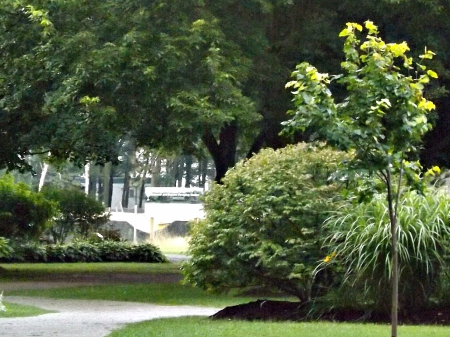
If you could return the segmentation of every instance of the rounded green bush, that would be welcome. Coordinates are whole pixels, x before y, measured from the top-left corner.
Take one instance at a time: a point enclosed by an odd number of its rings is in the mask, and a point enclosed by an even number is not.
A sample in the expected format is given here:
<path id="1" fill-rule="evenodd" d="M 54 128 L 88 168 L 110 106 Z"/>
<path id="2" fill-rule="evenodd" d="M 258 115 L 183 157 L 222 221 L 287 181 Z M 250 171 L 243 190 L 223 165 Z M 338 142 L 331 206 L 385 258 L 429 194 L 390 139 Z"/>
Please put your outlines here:
<path id="1" fill-rule="evenodd" d="M 184 266 L 185 277 L 190 282 L 202 288 L 219 292 L 228 291 L 233 288 L 243 288 L 251 286 L 268 286 L 298 297 L 303 302 L 318 294 L 320 282 L 325 275 L 314 277 L 314 269 L 324 257 L 320 249 L 321 241 L 324 236 L 322 223 L 337 206 L 341 197 L 340 186 L 330 179 L 340 163 L 346 158 L 345 154 L 328 148 L 321 144 L 306 144 L 303 143 L 277 150 L 266 149 L 248 160 L 240 162 L 235 168 L 229 171 L 223 181 L 223 185 L 215 185 L 204 197 L 205 220 L 197 225 L 193 226 L 189 252 L 191 259 Z"/>

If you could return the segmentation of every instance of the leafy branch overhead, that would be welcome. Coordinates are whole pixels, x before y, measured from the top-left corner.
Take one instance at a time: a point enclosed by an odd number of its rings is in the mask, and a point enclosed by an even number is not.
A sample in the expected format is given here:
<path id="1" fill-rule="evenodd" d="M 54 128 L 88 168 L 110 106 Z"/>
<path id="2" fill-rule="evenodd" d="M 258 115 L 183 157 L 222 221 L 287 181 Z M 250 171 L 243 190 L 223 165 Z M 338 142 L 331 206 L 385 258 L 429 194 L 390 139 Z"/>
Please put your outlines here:
<path id="1" fill-rule="evenodd" d="M 368 32 L 366 37 L 362 42 L 357 34 L 363 30 L 361 25 L 354 23 L 348 23 L 338 36 L 345 38 L 344 48 L 345 60 L 341 64 L 344 74 L 333 76 L 320 72 L 309 63 L 300 63 L 292 74 L 293 80 L 287 83 L 286 87 L 292 90 L 296 110 L 289 111 L 293 118 L 284 123 L 288 131 L 311 129 L 317 137 L 324 138 L 344 150 L 355 149 L 355 167 L 364 167 L 370 162 L 370 171 L 374 172 L 396 162 L 400 164 L 405 157 L 415 159 L 422 136 L 432 128 L 427 118 L 427 113 L 436 108 L 433 103 L 425 98 L 423 93 L 425 85 L 429 83 L 431 78 L 437 78 L 437 74 L 425 66 L 422 61 L 433 57 L 434 53 L 426 48 L 419 63 L 415 63 L 408 55 L 409 48 L 406 42 L 398 43 L 386 43 L 378 35 L 378 28 L 370 21 L 366 21 L 365 27 Z M 338 103 L 330 89 L 335 83 L 345 87 L 347 96 Z M 410 168 L 420 167 L 411 163 Z"/>

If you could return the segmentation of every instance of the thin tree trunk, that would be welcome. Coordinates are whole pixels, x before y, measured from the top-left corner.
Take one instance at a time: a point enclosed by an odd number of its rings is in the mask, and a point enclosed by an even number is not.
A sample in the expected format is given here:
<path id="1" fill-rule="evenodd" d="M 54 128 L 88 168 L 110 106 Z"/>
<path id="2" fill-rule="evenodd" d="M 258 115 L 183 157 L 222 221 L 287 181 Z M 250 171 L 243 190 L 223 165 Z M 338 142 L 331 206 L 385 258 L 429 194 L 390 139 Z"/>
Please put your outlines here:
<path id="1" fill-rule="evenodd" d="M 392 180 L 390 168 L 387 168 L 387 182 L 388 200 L 389 214 L 391 226 L 391 243 L 392 275 L 391 279 L 392 285 L 392 297 L 391 320 L 391 337 L 397 337 L 398 323 L 398 295 L 399 275 L 399 271 L 397 233 L 397 218 L 394 206 L 392 186 Z"/>
<path id="2" fill-rule="evenodd" d="M 38 189 L 38 191 L 41 191 L 43 186 L 45 182 L 46 174 L 47 174 L 49 165 L 48 164 L 44 162 L 43 167 L 40 178 Z"/>
<path id="3" fill-rule="evenodd" d="M 85 194 L 87 195 L 89 194 L 90 176 L 90 165 L 89 161 L 86 165 L 85 163 Z"/>
<path id="4" fill-rule="evenodd" d="M 103 202 L 104 206 L 108 208 L 111 207 L 111 202 L 110 195 L 111 193 L 110 180 L 112 180 L 111 175 L 112 168 L 112 164 L 113 163 L 110 162 L 106 163 L 103 169 Z"/>
<path id="5" fill-rule="evenodd" d="M 152 161 L 151 174 L 151 186 L 154 187 L 159 187 L 160 185 L 161 164 L 161 159 L 157 157 Z"/>
<path id="6" fill-rule="evenodd" d="M 185 187 L 187 188 L 191 187 L 192 175 L 192 163 L 193 161 L 192 156 L 189 155 L 185 157 Z"/>

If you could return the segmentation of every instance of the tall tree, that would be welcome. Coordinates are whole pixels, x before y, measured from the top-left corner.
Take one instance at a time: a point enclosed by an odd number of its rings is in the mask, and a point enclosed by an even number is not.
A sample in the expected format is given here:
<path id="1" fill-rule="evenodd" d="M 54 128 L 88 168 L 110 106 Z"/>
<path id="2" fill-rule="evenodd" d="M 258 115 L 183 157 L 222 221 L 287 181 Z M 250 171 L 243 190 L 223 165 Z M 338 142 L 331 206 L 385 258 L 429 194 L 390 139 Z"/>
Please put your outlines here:
<path id="1" fill-rule="evenodd" d="M 294 117 L 285 124 L 291 129 L 311 127 L 321 136 L 340 149 L 354 152 L 354 159 L 347 163 L 350 172 L 355 171 L 362 176 L 377 176 L 384 183 L 391 227 L 391 250 L 389 269 L 392 282 L 392 336 L 397 337 L 398 293 L 398 282 L 401 271 L 398 264 L 397 231 L 398 208 L 403 177 L 417 189 L 423 181 L 419 178 L 421 165 L 416 162 L 418 149 L 423 136 L 430 128 L 427 118 L 427 112 L 435 109 L 435 104 L 423 97 L 424 86 L 430 82 L 430 78 L 437 78 L 437 74 L 432 70 L 428 70 L 422 61 L 433 58 L 434 53 L 426 50 L 418 64 L 413 63 L 413 58 L 408 55 L 409 48 L 406 42 L 399 43 L 386 43 L 379 37 L 378 27 L 370 21 L 366 21 L 367 38 L 361 39 L 357 33 L 363 29 L 361 25 L 349 22 L 339 36 L 345 38 L 344 49 L 345 59 L 342 63 L 344 74 L 331 77 L 326 74 L 318 72 L 316 68 L 307 63 L 299 64 L 293 74 L 294 80 L 286 85 L 293 90 L 296 109 L 290 112 Z M 344 87 L 347 94 L 342 102 L 336 103 L 329 87 L 331 80 L 335 80 Z"/>

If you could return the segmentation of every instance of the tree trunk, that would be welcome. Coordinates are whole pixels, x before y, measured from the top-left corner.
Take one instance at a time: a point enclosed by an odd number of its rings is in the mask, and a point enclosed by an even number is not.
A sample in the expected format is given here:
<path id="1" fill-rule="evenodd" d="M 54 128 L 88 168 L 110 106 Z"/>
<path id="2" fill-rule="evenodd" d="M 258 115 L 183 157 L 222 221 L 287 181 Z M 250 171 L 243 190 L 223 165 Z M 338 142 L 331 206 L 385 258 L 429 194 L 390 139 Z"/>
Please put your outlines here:
<path id="1" fill-rule="evenodd" d="M 110 182 L 112 182 L 112 176 L 111 178 L 112 168 L 112 164 L 113 163 L 110 162 L 106 163 L 103 169 L 103 195 L 102 193 L 103 199 L 103 203 L 106 208 L 112 207 L 111 206 L 111 200 L 112 190 Z"/>
<path id="2" fill-rule="evenodd" d="M 123 189 L 122 194 L 122 207 L 124 208 L 128 208 L 129 195 L 130 185 L 130 176 L 128 168 L 125 172 L 124 179 Z"/>
<path id="3" fill-rule="evenodd" d="M 152 159 L 151 176 L 151 186 L 154 187 L 159 187 L 160 185 L 161 164 L 161 159 L 157 157 L 153 160 Z"/>
<path id="4" fill-rule="evenodd" d="M 206 128 L 202 138 L 202 140 L 210 153 L 213 159 L 215 165 L 216 171 L 215 181 L 220 184 L 227 171 L 235 165 L 236 161 L 237 136 L 238 130 L 237 122 L 233 121 L 222 127 L 219 136 L 219 141 L 217 141 L 210 128 Z"/>
<path id="5" fill-rule="evenodd" d="M 90 176 L 90 164 L 89 162 L 85 164 L 85 194 L 87 195 L 89 194 Z"/>
<path id="6" fill-rule="evenodd" d="M 38 189 L 38 191 L 42 191 L 41 190 L 45 182 L 46 174 L 47 174 L 49 165 L 48 164 L 44 162 L 40 178 Z"/>
<path id="7" fill-rule="evenodd" d="M 398 296 L 399 274 L 399 269 L 397 239 L 397 219 L 396 212 L 394 208 L 394 204 L 392 186 L 392 180 L 390 168 L 387 168 L 387 184 L 388 204 L 389 214 L 391 226 L 391 251 L 392 275 L 391 279 L 392 287 L 391 330 L 391 337 L 397 337 L 398 323 Z"/>
<path id="8" fill-rule="evenodd" d="M 129 141 L 127 146 L 125 150 L 124 181 L 122 196 L 122 207 L 124 208 L 128 208 L 129 200 L 130 187 L 131 173 L 132 170 L 135 166 L 135 148 L 134 143 L 131 142 L 133 141 Z"/>
<path id="9" fill-rule="evenodd" d="M 199 173 L 198 171 L 199 177 L 198 176 L 199 182 L 199 187 L 204 189 L 206 184 L 207 171 L 208 167 L 208 160 L 206 159 L 200 159 L 199 162 Z"/>
<path id="10" fill-rule="evenodd" d="M 174 161 L 175 181 L 175 187 L 182 187 L 182 182 L 184 170 L 184 158 L 181 156 Z"/>
<path id="11" fill-rule="evenodd" d="M 192 156 L 189 155 L 185 157 L 185 187 L 187 188 L 191 187 L 192 175 L 192 165 L 193 161 Z"/>

